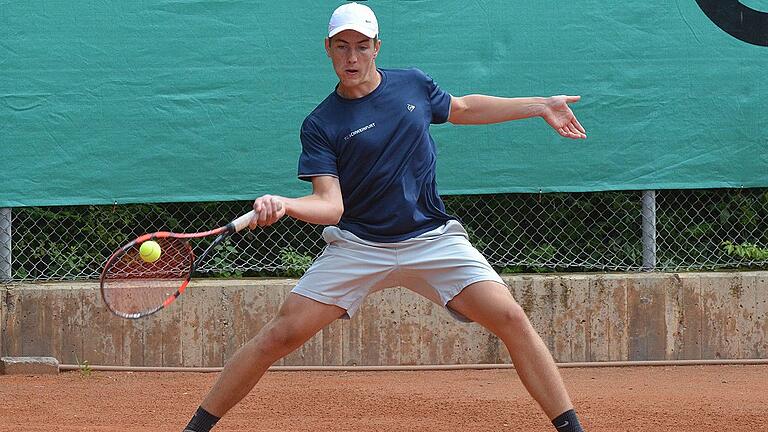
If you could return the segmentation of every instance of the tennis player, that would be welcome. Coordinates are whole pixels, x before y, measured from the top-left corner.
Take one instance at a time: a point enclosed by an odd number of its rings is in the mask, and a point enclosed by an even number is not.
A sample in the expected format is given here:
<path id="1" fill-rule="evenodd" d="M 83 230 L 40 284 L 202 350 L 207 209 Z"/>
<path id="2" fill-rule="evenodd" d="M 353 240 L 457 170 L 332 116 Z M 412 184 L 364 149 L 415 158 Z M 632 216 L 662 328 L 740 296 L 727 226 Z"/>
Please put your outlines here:
<path id="1" fill-rule="evenodd" d="M 333 11 L 324 45 L 339 81 L 334 91 L 307 116 L 301 128 L 302 151 L 297 172 L 300 179 L 312 182 L 312 194 L 297 199 L 265 194 L 252 204 L 259 216 L 251 222 L 251 228 L 269 226 L 286 215 L 309 223 L 327 225 L 322 234 L 328 246 L 286 298 L 277 316 L 231 358 L 187 426 L 186 431 L 206 432 L 256 385 L 270 365 L 290 353 L 336 319 L 353 317 L 369 293 L 389 287 L 404 286 L 441 305 L 459 320 L 477 322 L 499 337 L 505 344 L 523 384 L 559 432 L 583 431 L 551 354 L 504 283 L 480 253 L 470 244 L 466 231 L 456 219 L 447 213 L 436 188 L 435 174 L 436 162 L 435 144 L 428 130 L 431 123 L 488 124 L 541 116 L 560 136 L 575 139 L 586 138 L 585 131 L 567 104 L 579 101 L 579 96 L 557 96 L 545 98 L 503 98 L 480 95 L 453 96 L 440 88 L 429 76 L 417 69 L 400 70 L 376 68 L 376 59 L 381 47 L 378 23 L 373 11 L 365 5 L 346 3 Z"/>

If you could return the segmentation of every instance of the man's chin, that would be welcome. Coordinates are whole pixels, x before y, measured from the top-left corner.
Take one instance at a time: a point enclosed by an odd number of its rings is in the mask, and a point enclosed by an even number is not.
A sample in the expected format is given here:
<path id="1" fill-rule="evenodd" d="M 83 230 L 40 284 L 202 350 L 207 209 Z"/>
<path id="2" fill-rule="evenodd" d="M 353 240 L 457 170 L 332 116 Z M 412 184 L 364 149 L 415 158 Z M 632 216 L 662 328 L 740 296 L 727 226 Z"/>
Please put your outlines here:
<path id="1" fill-rule="evenodd" d="M 361 85 L 363 80 L 359 79 L 351 79 L 343 78 L 345 79 L 340 79 L 341 86 L 345 88 L 354 88 Z"/>
<path id="2" fill-rule="evenodd" d="M 350 74 L 345 72 L 339 76 L 340 81 L 344 82 L 345 83 L 358 83 L 363 80 L 361 79 L 363 75 L 358 73 L 354 74 Z"/>

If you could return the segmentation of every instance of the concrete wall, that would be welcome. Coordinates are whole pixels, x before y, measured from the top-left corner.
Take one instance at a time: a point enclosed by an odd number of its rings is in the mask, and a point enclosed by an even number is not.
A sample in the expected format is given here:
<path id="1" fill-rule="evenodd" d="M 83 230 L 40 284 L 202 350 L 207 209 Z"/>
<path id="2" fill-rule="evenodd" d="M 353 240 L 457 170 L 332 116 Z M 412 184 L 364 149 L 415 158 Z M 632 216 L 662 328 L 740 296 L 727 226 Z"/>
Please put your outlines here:
<path id="1" fill-rule="evenodd" d="M 768 272 L 738 273 L 522 275 L 505 277 L 515 298 L 521 304 L 558 362 L 646 360 L 768 358 Z M 0 287 L 0 356 L 53 356 L 66 365 L 86 360 L 95 365 L 174 366 L 220 366 L 273 316 L 295 281 L 283 279 L 221 280 L 197 280 L 171 308 L 146 319 L 126 320 L 112 316 L 102 304 L 97 283 L 73 283 L 17 284 Z M 458 324 L 442 309 L 399 287 L 372 295 L 355 319 L 335 322 L 278 365 L 384 365 L 417 364 L 506 363 L 510 358 L 497 339 L 475 324 Z"/>

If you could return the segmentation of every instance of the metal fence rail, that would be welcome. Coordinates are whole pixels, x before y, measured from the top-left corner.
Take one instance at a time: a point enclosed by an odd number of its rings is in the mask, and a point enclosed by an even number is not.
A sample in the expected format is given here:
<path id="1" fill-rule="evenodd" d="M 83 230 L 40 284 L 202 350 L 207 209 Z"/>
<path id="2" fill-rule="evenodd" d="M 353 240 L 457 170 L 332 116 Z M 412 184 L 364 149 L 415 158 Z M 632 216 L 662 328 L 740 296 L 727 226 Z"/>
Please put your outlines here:
<path id="1" fill-rule="evenodd" d="M 735 190 L 636 191 L 566 194 L 517 194 L 445 197 L 448 210 L 462 220 L 473 243 L 500 270 L 513 272 L 580 271 L 677 271 L 731 268 L 768 268 L 768 189 Z M 66 207 L 0 209 L 0 280 L 44 280 L 97 279 L 105 260 L 115 248 L 142 233 L 160 230 L 192 232 L 220 226 L 250 208 L 250 202 Z M 322 250 L 321 228 L 286 218 L 273 226 L 235 236 L 211 257 L 200 272 L 223 277 L 259 275 L 299 275 Z M 198 250 L 206 244 L 194 245 Z"/>

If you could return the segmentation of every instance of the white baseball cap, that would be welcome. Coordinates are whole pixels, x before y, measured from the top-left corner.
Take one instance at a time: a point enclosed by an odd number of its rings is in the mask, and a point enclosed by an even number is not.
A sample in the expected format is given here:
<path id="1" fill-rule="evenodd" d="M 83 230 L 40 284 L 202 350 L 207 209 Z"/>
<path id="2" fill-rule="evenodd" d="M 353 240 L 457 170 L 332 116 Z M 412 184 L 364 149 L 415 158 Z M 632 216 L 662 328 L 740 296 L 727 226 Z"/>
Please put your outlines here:
<path id="1" fill-rule="evenodd" d="M 352 2 L 338 7 L 333 13 L 330 19 L 328 27 L 328 36 L 329 38 L 345 30 L 354 30 L 370 38 L 378 37 L 379 29 L 377 19 L 373 11 L 367 6 Z"/>

